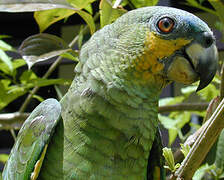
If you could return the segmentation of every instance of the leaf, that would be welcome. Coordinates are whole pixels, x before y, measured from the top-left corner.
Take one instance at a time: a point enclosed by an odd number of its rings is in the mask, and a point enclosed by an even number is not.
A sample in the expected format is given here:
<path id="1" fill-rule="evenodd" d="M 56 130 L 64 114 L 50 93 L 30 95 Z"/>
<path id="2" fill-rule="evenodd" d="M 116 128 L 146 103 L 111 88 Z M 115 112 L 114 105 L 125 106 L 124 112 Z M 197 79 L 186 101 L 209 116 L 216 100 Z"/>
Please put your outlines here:
<path id="1" fill-rule="evenodd" d="M 48 59 L 59 55 L 70 50 L 70 49 L 67 44 L 62 39 L 58 37 L 53 35 L 47 34 L 41 33 L 43 34 L 39 34 L 31 36 L 25 40 L 23 42 L 19 49 L 20 52 L 22 56 L 25 60 L 28 65 L 29 69 L 33 66 L 32 65 L 38 62 L 47 60 Z"/>
<path id="2" fill-rule="evenodd" d="M 71 84 L 72 80 L 60 79 L 47 79 L 37 78 L 39 79 L 35 79 L 33 82 L 33 87 L 36 86 L 42 87 L 47 86 L 54 85 L 58 84 L 68 86 Z"/>
<path id="3" fill-rule="evenodd" d="M 10 80 L 2 79 L 4 80 L 0 80 L 0 110 L 7 106 L 8 104 L 16 99 L 21 96 L 25 94 L 26 94 L 27 91 L 28 90 L 22 87 L 14 86 L 10 86 L 11 81 Z"/>
<path id="4" fill-rule="evenodd" d="M 126 10 L 122 8 L 118 8 L 116 9 L 112 8 L 112 4 L 111 4 L 106 0 L 101 0 L 100 5 L 100 20 L 101 28 L 108 24 L 110 24 L 116 20 L 116 19 L 122 15 L 127 12 Z"/>
<path id="5" fill-rule="evenodd" d="M 23 84 L 28 84 L 30 82 L 34 82 L 32 81 L 38 78 L 35 73 L 29 70 L 30 71 L 24 71 L 20 77 L 20 82 Z"/>
<path id="6" fill-rule="evenodd" d="M 76 8 L 81 9 L 86 8 L 84 7 L 88 7 L 89 4 L 95 1 L 96 0 L 67 0 L 67 2 L 68 2 L 73 6 Z"/>
<path id="7" fill-rule="evenodd" d="M 66 58 L 74 61 L 77 62 L 79 61 L 78 57 L 73 55 L 72 53 L 67 52 L 62 54 L 59 56 L 63 56 L 61 57 Z"/>
<path id="8" fill-rule="evenodd" d="M 164 167 L 170 170 L 171 172 L 175 172 L 176 168 L 180 167 L 179 166 L 178 164 L 176 165 L 175 166 L 174 157 L 172 151 L 170 148 L 165 147 L 164 149 L 163 147 L 163 155 L 165 159 L 168 166 Z"/>
<path id="9" fill-rule="evenodd" d="M 187 144 L 188 145 L 180 144 L 181 148 L 181 152 L 182 152 L 185 158 L 186 158 L 186 157 L 190 150 L 190 146 Z"/>
<path id="10" fill-rule="evenodd" d="M 159 106 L 172 105 L 179 103 L 181 103 L 184 99 L 184 97 L 182 96 L 178 96 L 176 97 L 169 97 L 163 98 L 159 100 Z"/>
<path id="11" fill-rule="evenodd" d="M 192 179 L 193 180 L 201 180 L 206 172 L 209 172 L 211 170 L 215 170 L 216 169 L 214 164 L 212 165 L 205 164 L 201 166 L 195 173 Z"/>
<path id="12" fill-rule="evenodd" d="M 215 9 L 218 16 L 222 22 L 223 24 L 224 22 L 224 2 L 220 0 L 208 0 L 209 2 L 213 7 Z"/>
<path id="13" fill-rule="evenodd" d="M 219 91 L 215 86 L 214 84 L 210 84 L 205 88 L 196 93 L 204 100 L 209 101 L 210 101 L 219 95 Z"/>
<path id="14" fill-rule="evenodd" d="M 2 49 L 4 51 L 16 51 L 11 47 L 13 46 L 11 46 L 5 42 L 1 40 L 0 41 L 0 49 Z"/>
<path id="15" fill-rule="evenodd" d="M 6 163 L 6 162 L 8 159 L 9 155 L 7 154 L 0 154 L 0 162 L 5 163 Z"/>
<path id="16" fill-rule="evenodd" d="M 137 8 L 148 6 L 155 6 L 158 2 L 160 0 L 130 0 L 133 5 Z"/>
<path id="17" fill-rule="evenodd" d="M 59 8 L 72 9 L 74 10 L 75 8 L 69 4 L 66 0 L 31 0 L 33 1 L 27 0 L 1 0 L 0 3 L 0 11 L 7 12 L 26 12 L 39 11 L 52 9 Z"/>
<path id="18" fill-rule="evenodd" d="M 41 102 L 45 101 L 44 100 L 41 96 L 37 95 L 35 95 L 31 96 L 35 99 L 36 99 Z"/>
<path id="19" fill-rule="evenodd" d="M 69 9 L 49 9 L 51 10 L 42 11 L 38 11 L 34 13 L 34 17 L 39 27 L 40 31 L 41 32 L 42 32 L 48 28 L 48 27 L 56 22 L 65 18 L 67 18 L 72 15 L 76 13 L 76 11 Z"/>
<path id="20" fill-rule="evenodd" d="M 202 10 L 206 12 L 208 12 L 212 14 L 217 15 L 217 14 L 214 10 L 207 8 L 204 6 L 203 6 L 195 0 L 186 0 L 188 4 L 186 5 L 189 5 L 193 7 L 195 7 Z"/>
<path id="21" fill-rule="evenodd" d="M 186 87 L 181 89 L 181 93 L 187 96 L 188 96 L 194 92 L 196 92 L 197 86 L 195 85 L 190 85 L 192 86 L 188 86 Z"/>
<path id="22" fill-rule="evenodd" d="M 10 71 L 13 71 L 13 67 L 12 64 L 11 59 L 1 48 L 0 51 L 0 58 L 8 67 Z"/>
<path id="23" fill-rule="evenodd" d="M 93 17 L 89 14 L 84 11 L 77 11 L 77 12 L 85 21 L 88 25 L 90 29 L 91 34 L 93 34 L 95 31 L 95 25 Z"/>
<path id="24" fill-rule="evenodd" d="M 8 66 L 4 63 L 0 63 L 0 70 L 5 73 L 5 74 L 10 75 L 12 76 L 14 71 L 18 68 L 26 64 L 26 62 L 22 59 L 15 59 L 17 60 L 13 60 L 12 63 L 13 68 L 13 72 L 11 71 L 10 70 Z"/>

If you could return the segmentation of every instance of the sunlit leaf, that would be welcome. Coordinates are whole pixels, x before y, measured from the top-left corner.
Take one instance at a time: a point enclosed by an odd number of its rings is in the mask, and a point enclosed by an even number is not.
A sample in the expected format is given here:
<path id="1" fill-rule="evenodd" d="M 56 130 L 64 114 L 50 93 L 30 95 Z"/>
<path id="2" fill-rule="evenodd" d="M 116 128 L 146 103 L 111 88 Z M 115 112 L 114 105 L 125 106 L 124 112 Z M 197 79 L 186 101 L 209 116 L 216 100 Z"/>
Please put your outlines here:
<path id="1" fill-rule="evenodd" d="M 159 0 L 130 0 L 135 7 L 138 8 L 148 6 L 153 6 L 157 4 Z"/>
<path id="2" fill-rule="evenodd" d="M 49 10 L 43 11 L 38 11 L 34 13 L 34 17 L 36 21 L 39 26 L 40 32 L 42 32 L 48 28 L 48 27 L 56 22 L 65 18 L 67 18 L 72 15 L 76 13 L 76 11 L 69 9 L 53 9 Z"/>
<path id="3" fill-rule="evenodd" d="M 19 97 L 25 94 L 26 94 L 27 91 L 28 90 L 21 87 L 19 88 L 15 86 L 10 86 L 11 81 L 10 80 L 2 79 L 4 80 L 0 80 L 0 98 L 1 96 L 0 105 L 0 110 L 7 106 L 10 103 Z"/>
<path id="4" fill-rule="evenodd" d="M 13 67 L 12 64 L 11 59 L 1 48 L 0 50 L 0 60 L 4 62 L 8 67 L 10 71 L 13 71 Z"/>
<path id="5" fill-rule="evenodd" d="M 116 19 L 128 11 L 124 10 L 126 9 L 118 8 L 116 9 L 112 8 L 112 4 L 111 4 L 106 0 L 101 0 L 100 5 L 100 20 L 101 28 L 108 24 L 110 24 L 116 20 Z"/>
<path id="6" fill-rule="evenodd" d="M 36 99 L 41 102 L 45 101 L 44 100 L 41 96 L 37 95 L 35 95 L 31 96 L 35 99 Z"/>
<path id="7" fill-rule="evenodd" d="M 219 91 L 215 86 L 215 85 L 210 83 L 207 87 L 203 89 L 196 93 L 204 100 L 209 101 L 210 101 L 214 98 L 218 96 L 219 95 Z"/>
<path id="8" fill-rule="evenodd" d="M 5 42 L 1 40 L 0 41 L 0 49 L 1 49 L 5 51 L 15 51 L 12 46 L 11 46 Z"/>
<path id="9" fill-rule="evenodd" d="M 91 34 L 93 34 L 95 31 L 95 25 L 93 17 L 89 14 L 87 12 L 83 11 L 79 10 L 81 11 L 77 11 L 77 12 L 85 21 L 88 25 L 90 29 Z"/>
<path id="10" fill-rule="evenodd" d="M 11 71 L 10 70 L 8 66 L 4 63 L 2 63 L 4 62 L 0 63 L 0 70 L 6 74 L 8 75 L 12 75 L 14 71 L 18 68 L 25 65 L 27 63 L 22 59 L 16 59 L 12 61 L 13 71 L 13 72 Z"/>
<path id="11" fill-rule="evenodd" d="M 91 3 L 97 0 L 67 0 L 67 2 L 68 2 L 73 6 L 76 8 L 81 9 L 85 8 L 86 7 Z"/>
<path id="12" fill-rule="evenodd" d="M 70 50 L 70 49 L 66 43 L 60 38 L 56 36 L 48 34 L 39 34 L 31 36 L 24 41 L 23 42 L 19 50 L 22 56 L 25 60 L 28 65 L 29 68 L 31 68 L 33 64 L 38 63 L 36 62 L 44 61 L 50 58 L 57 56 Z"/>
<path id="13" fill-rule="evenodd" d="M 179 103 L 181 103 L 184 99 L 184 97 L 182 96 L 177 96 L 175 97 L 169 97 L 163 98 L 159 100 L 159 106 L 172 105 Z"/>
<path id="14" fill-rule="evenodd" d="M 0 154 L 0 162 L 5 163 L 8 159 L 9 155 L 7 154 Z"/>
<path id="15" fill-rule="evenodd" d="M 181 93 L 187 96 L 188 96 L 194 92 L 196 92 L 197 86 L 195 85 L 191 85 L 193 86 L 188 86 L 184 88 L 181 89 Z"/>
<path id="16" fill-rule="evenodd" d="M 33 1 L 27 0 L 1 0 L 0 3 L 0 11 L 7 12 L 26 12 L 39 11 L 53 9 L 58 8 L 75 9 L 74 7 L 69 4 L 66 0 L 31 0 Z"/>
<path id="17" fill-rule="evenodd" d="M 74 54 L 72 54 L 68 52 L 62 54 L 59 56 L 63 56 L 61 57 L 66 58 L 74 61 L 77 62 L 79 61 L 78 57 L 73 55 Z"/>
<path id="18" fill-rule="evenodd" d="M 32 81 L 38 78 L 34 72 L 29 70 L 30 71 L 24 71 L 20 77 L 20 81 L 22 84 L 26 84 L 30 82 L 34 82 Z"/>
<path id="19" fill-rule="evenodd" d="M 194 175 L 192 179 L 193 180 L 202 180 L 204 175 L 205 175 L 205 173 L 210 171 L 211 170 L 215 170 L 215 165 L 214 164 L 212 165 L 205 164 L 203 165 L 198 169 L 197 170 Z"/>

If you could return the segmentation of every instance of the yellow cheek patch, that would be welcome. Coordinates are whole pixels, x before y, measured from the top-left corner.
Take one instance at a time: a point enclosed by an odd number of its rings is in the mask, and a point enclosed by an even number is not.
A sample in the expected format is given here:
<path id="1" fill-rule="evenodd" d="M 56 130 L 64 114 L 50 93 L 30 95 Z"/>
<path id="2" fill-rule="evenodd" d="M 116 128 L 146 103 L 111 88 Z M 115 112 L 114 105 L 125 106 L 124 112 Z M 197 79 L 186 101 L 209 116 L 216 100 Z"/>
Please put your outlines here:
<path id="1" fill-rule="evenodd" d="M 143 81 L 147 81 L 154 76 L 164 68 L 164 65 L 157 60 L 160 59 L 171 56 L 174 52 L 180 49 L 184 46 L 191 42 L 191 40 L 183 39 L 182 38 L 170 40 L 162 39 L 158 36 L 152 32 L 148 32 L 146 38 L 144 51 L 141 57 L 140 57 L 134 62 L 137 73 L 134 73 L 139 77 L 141 77 Z"/>
<path id="2" fill-rule="evenodd" d="M 182 39 L 182 38 L 170 40 L 162 39 L 154 34 L 155 33 L 149 32 L 147 36 L 146 45 L 146 52 L 147 50 L 149 54 L 153 54 L 157 59 L 162 59 L 162 58 L 171 56 L 174 52 L 180 49 L 184 46 L 190 43 L 193 40 Z"/>

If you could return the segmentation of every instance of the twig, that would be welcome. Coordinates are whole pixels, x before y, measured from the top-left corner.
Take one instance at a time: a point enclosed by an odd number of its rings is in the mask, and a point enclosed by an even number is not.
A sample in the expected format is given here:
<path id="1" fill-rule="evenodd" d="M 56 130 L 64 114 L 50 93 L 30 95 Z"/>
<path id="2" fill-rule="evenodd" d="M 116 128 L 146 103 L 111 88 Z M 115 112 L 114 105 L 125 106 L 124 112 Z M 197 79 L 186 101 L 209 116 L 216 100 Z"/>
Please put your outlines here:
<path id="1" fill-rule="evenodd" d="M 116 8 L 122 3 L 122 0 L 116 0 L 113 6 L 113 8 L 117 9 Z"/>
<path id="2" fill-rule="evenodd" d="M 15 113 L 10 113 L 0 114 L 0 130 L 4 130 L 3 129 L 7 130 L 14 129 L 19 129 L 24 121 L 26 120 L 29 115 L 29 113 L 25 113 L 13 112 Z"/>
<path id="3" fill-rule="evenodd" d="M 159 107 L 159 113 L 162 113 L 176 111 L 202 111 L 206 110 L 209 104 L 210 103 L 183 103 L 181 104 L 170 105 L 164 106 Z"/>
<path id="4" fill-rule="evenodd" d="M 222 100 L 224 96 L 224 65 L 223 63 L 221 70 L 221 78 L 220 91 L 220 99 Z"/>
<path id="5" fill-rule="evenodd" d="M 224 101 L 223 99 L 211 117 L 208 121 L 209 121 L 206 126 L 202 129 L 202 132 L 197 139 L 187 156 L 182 163 L 180 167 L 175 173 L 176 178 L 179 179 L 190 180 L 195 172 L 202 162 L 212 146 L 217 139 L 220 133 L 224 127 L 224 123 L 222 123 L 224 114 Z"/>
<path id="6" fill-rule="evenodd" d="M 22 105 L 19 110 L 19 112 L 24 112 L 27 106 L 31 100 L 34 94 L 38 91 L 40 87 L 39 86 L 35 86 L 37 87 L 34 87 L 27 97 L 23 104 Z M 50 74 L 54 71 L 63 58 L 60 55 L 56 60 L 50 67 L 47 72 L 46 72 L 42 78 L 48 78 Z M 69 45 L 69 47 L 71 47 L 77 42 L 78 38 L 78 37 L 77 35 Z M 86 33 L 87 29 L 88 31 L 88 26 L 86 25 L 83 29 L 83 33 Z M 98 19 L 99 15 L 99 13 L 96 13 L 94 17 L 94 20 Z"/>

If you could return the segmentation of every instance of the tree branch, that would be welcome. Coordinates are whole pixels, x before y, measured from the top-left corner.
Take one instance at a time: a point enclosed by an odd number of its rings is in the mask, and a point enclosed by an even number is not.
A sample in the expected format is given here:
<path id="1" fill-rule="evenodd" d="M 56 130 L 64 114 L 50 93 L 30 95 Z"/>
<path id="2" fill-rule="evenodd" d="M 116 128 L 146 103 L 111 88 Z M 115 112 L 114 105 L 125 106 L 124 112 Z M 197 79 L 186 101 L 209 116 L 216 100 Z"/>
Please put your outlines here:
<path id="1" fill-rule="evenodd" d="M 223 99 L 211 117 L 206 124 L 201 133 L 194 144 L 187 156 L 181 164 L 180 168 L 175 172 L 176 179 L 180 178 L 178 179 L 190 180 L 195 172 L 202 162 L 212 146 L 214 144 L 223 128 L 224 128 L 223 118 L 224 110 L 224 101 Z"/>
<path id="2" fill-rule="evenodd" d="M 24 121 L 26 120 L 29 115 L 29 113 L 15 112 L 14 113 L 10 113 L 0 114 L 0 130 L 7 129 L 5 130 L 14 129 L 19 129 Z M 176 111 L 201 111 L 206 110 L 206 109 L 208 105 L 207 103 L 182 103 L 184 104 L 180 104 L 164 106 L 159 107 L 159 113 L 162 113 Z"/>
<path id="3" fill-rule="evenodd" d="M 21 126 L 25 120 L 29 115 L 29 113 L 25 113 L 13 112 L 15 113 L 10 113 L 0 114 L 0 130 L 7 130 L 16 129 L 20 129 Z"/>
<path id="4" fill-rule="evenodd" d="M 170 105 L 164 106 L 159 107 L 159 113 L 162 113 L 176 111 L 202 111 L 206 110 L 209 104 L 210 103 L 183 103 L 181 104 Z"/>

